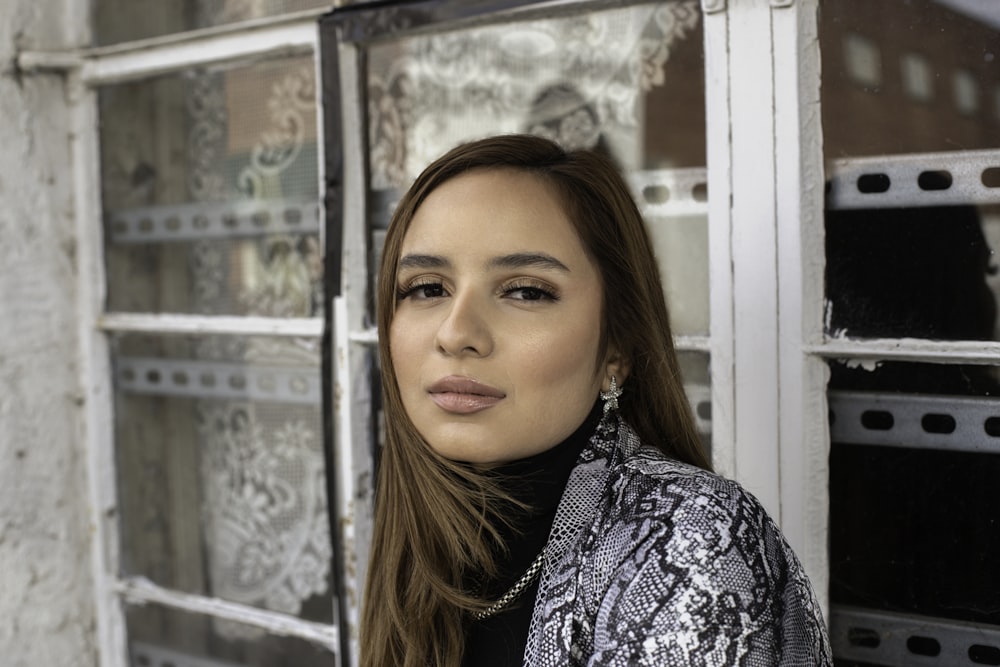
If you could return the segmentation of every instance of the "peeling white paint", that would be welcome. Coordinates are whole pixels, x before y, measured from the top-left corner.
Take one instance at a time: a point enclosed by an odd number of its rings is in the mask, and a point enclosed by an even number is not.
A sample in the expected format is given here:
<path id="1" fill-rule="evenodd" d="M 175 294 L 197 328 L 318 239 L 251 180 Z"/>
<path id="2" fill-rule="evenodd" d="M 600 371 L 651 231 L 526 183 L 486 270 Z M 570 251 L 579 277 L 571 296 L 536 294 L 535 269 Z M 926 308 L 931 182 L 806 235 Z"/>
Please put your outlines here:
<path id="1" fill-rule="evenodd" d="M 861 369 L 869 372 L 873 372 L 882 366 L 883 362 L 879 360 L 867 359 L 852 358 L 846 360 L 843 362 L 846 367 L 850 369 Z"/>

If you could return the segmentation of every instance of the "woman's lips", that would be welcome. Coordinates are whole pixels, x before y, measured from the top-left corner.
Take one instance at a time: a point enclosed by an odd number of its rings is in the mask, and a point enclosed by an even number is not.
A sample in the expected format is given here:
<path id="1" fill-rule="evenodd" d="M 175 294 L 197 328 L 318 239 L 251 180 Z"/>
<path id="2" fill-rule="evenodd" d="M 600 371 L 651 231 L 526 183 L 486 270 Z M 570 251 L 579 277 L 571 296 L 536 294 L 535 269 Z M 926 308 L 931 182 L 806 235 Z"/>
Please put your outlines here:
<path id="1" fill-rule="evenodd" d="M 436 405 L 445 411 L 457 414 L 470 414 L 484 410 L 494 406 L 506 397 L 502 391 L 469 378 L 454 376 L 449 376 L 436 382 L 428 388 L 428 393 Z"/>

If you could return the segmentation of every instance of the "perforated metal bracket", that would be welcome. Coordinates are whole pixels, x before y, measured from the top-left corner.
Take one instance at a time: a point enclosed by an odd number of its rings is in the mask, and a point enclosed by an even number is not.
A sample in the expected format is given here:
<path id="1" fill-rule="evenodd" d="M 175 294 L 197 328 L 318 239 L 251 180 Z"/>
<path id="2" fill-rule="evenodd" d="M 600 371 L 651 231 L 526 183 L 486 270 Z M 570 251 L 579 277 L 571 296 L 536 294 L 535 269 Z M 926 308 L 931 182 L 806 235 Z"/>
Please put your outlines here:
<path id="1" fill-rule="evenodd" d="M 827 209 L 866 209 L 925 206 L 947 206 L 971 204 L 1000 204 L 1000 151 L 990 150 L 863 157 L 836 160 L 828 166 L 829 190 L 827 200 Z"/>
<path id="2" fill-rule="evenodd" d="M 997 454 L 1000 450 L 1000 403 L 993 397 L 939 396 L 866 392 L 830 391 L 828 396 L 831 419 L 831 440 L 835 443 L 945 450 Z"/>
<path id="3" fill-rule="evenodd" d="M 271 199 L 261 200 L 218 202 L 200 202 L 167 206 L 156 206 L 110 211 L 106 214 L 112 243 L 153 243 L 196 240 L 206 238 L 246 237 L 273 234 L 309 234 L 318 232 L 320 207 L 318 201 L 309 199 Z"/>
<path id="4" fill-rule="evenodd" d="M 708 385 L 685 384 L 684 389 L 695 418 L 696 426 L 698 432 L 704 435 L 710 435 L 712 432 L 711 409 L 711 389 Z"/>
<path id="5" fill-rule="evenodd" d="M 646 170 L 630 172 L 627 176 L 627 180 L 643 216 L 648 218 L 699 215 L 707 214 L 708 208 L 707 173 L 706 168 Z"/>
<path id="6" fill-rule="evenodd" d="M 952 667 L 968 665 L 997 664 L 1000 659 L 1000 631 L 994 626 L 936 618 L 901 614 L 844 606 L 834 606 L 831 611 L 830 636 L 834 654 L 837 658 L 873 664 L 898 665 L 936 665 Z"/>
<path id="7" fill-rule="evenodd" d="M 726 0 L 702 0 L 702 9 L 704 13 L 709 14 L 725 11 L 726 7 Z"/>
<path id="8" fill-rule="evenodd" d="M 139 394 L 175 396 L 208 399 L 240 400 L 311 405 L 321 405 L 321 383 L 318 369 L 310 367 L 285 367 L 193 360 L 129 357 L 121 357 L 116 360 L 116 385 L 120 391 Z"/>

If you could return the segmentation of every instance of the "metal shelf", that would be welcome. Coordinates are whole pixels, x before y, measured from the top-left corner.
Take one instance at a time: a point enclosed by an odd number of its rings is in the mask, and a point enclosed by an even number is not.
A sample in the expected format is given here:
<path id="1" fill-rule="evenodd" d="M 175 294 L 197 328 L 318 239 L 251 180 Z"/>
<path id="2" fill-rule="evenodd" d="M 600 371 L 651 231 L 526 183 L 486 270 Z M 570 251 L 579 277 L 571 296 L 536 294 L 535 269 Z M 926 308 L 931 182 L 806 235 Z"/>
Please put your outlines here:
<path id="1" fill-rule="evenodd" d="M 319 406 L 321 399 L 321 381 L 319 369 L 315 367 L 299 367 L 252 365 L 236 363 L 137 357 L 119 357 L 115 364 L 115 379 L 118 390 L 129 393 L 229 400 L 236 399 L 269 402 L 314 405 Z"/>
<path id="2" fill-rule="evenodd" d="M 838 658 L 891 667 L 907 665 L 938 665 L 952 667 L 967 665 L 1000 665 L 1000 626 L 958 622 L 952 620 L 893 613 L 836 605 L 831 608 L 830 637 L 834 655 Z"/>
<path id="3" fill-rule="evenodd" d="M 708 215 L 707 172 L 706 168 L 684 168 L 635 171 L 625 175 L 641 213 L 645 218 Z"/>
<path id="4" fill-rule="evenodd" d="M 638 170 L 623 174 L 642 215 L 648 219 L 655 218 L 708 215 L 707 169 L 703 167 L 693 168 Z M 384 232 L 402 195 L 402 191 L 391 189 L 372 191 L 370 223 L 374 230 Z M 375 248 L 381 248 L 381 238 L 375 242 Z"/>
<path id="5" fill-rule="evenodd" d="M 709 385 L 684 384 L 683 388 L 690 404 L 695 421 L 695 425 L 698 432 L 704 435 L 710 435 L 712 432 L 711 409 L 711 389 Z"/>
<path id="6" fill-rule="evenodd" d="M 954 152 L 864 157 L 835 160 L 828 167 L 827 209 L 834 210 L 967 205 L 972 204 L 1000 204 L 1000 150 Z"/>
<path id="7" fill-rule="evenodd" d="M 109 211 L 106 215 L 111 243 L 117 244 L 152 243 L 187 241 L 214 238 L 248 237 L 275 234 L 309 234 L 319 232 L 320 205 L 316 199 L 270 199 L 201 203 L 190 203 L 167 206 L 155 206 Z"/>
<path id="8" fill-rule="evenodd" d="M 832 443 L 876 445 L 898 447 L 1000 454 L 1000 400 L 993 398 L 891 394 L 868 392 L 831 391 L 828 396 L 831 419 L 831 439 Z"/>

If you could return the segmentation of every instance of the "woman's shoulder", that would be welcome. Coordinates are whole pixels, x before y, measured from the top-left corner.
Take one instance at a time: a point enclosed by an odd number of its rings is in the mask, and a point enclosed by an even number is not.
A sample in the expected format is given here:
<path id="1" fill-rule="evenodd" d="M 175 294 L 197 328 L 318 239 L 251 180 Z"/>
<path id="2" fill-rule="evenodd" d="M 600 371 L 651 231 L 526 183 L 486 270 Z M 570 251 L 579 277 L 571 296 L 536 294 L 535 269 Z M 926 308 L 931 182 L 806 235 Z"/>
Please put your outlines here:
<path id="1" fill-rule="evenodd" d="M 768 515 L 756 497 L 737 482 L 710 471 L 670 458 L 660 450 L 651 446 L 644 445 L 635 449 L 612 468 L 612 486 L 617 488 L 617 494 L 635 498 L 642 515 L 651 512 L 668 512 L 672 515 L 680 508 L 701 513 L 738 515 L 746 519 L 753 518 L 762 519 Z"/>
<path id="2" fill-rule="evenodd" d="M 732 656 L 732 663 L 831 665 L 821 612 L 806 574 L 778 528 L 757 499 L 734 480 L 672 459 L 658 449 L 643 445 L 625 425 L 616 432 L 615 448 L 607 458 L 597 519 L 591 524 L 574 557 L 574 580 L 580 583 L 575 595 L 591 624 L 593 641 L 585 648 L 602 664 L 707 664 L 708 656 Z"/>
<path id="3" fill-rule="evenodd" d="M 615 440 L 617 455 L 609 456 L 603 504 L 593 531 L 596 543 L 608 542 L 609 536 L 626 534 L 632 541 L 640 540 L 667 548 L 680 558 L 702 559 L 710 552 L 729 552 L 739 557 L 760 558 L 780 568 L 794 563 L 795 558 L 776 524 L 756 497 L 735 481 L 715 473 L 671 458 L 659 449 L 642 442 L 628 425 L 620 421 L 610 438 Z"/>
<path id="4" fill-rule="evenodd" d="M 756 579 L 764 572 L 796 578 L 801 576 L 801 567 L 777 525 L 757 498 L 738 483 L 715 473 L 672 459 L 654 447 L 642 446 L 633 449 L 611 468 L 608 488 L 598 533 L 611 539 L 625 535 L 634 543 L 643 543 L 656 552 L 669 555 L 675 566 L 699 569 L 712 562 L 730 572 L 745 571 L 748 582 Z M 603 538 L 598 538 L 598 543 L 612 544 Z"/>

